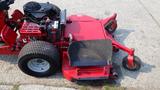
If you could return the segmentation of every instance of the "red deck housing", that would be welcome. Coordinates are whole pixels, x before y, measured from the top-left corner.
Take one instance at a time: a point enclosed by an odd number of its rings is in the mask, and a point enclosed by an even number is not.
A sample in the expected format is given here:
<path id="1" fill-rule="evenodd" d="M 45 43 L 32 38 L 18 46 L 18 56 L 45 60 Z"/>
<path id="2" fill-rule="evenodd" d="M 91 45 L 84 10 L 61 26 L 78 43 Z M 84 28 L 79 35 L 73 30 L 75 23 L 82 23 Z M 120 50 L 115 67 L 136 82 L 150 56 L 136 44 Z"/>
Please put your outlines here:
<path id="1" fill-rule="evenodd" d="M 109 39 L 112 37 L 105 34 L 107 34 L 104 28 L 104 23 L 104 21 L 103 21 L 99 20 L 96 19 L 89 16 L 83 16 L 73 15 L 68 18 L 69 21 L 71 21 L 73 22 L 66 25 L 65 34 L 66 39 L 69 35 L 70 34 L 72 34 L 73 38 L 73 41 L 93 40 L 104 39 Z M 112 67 L 112 65 L 101 66 L 97 66 L 79 67 L 74 67 L 70 65 L 70 61 L 66 51 L 63 52 L 62 70 L 64 77 L 68 79 L 69 80 L 90 80 L 103 79 L 107 79 L 111 76 L 110 71 L 110 70 Z M 109 21 L 111 18 L 107 18 L 105 21 Z M 112 18 L 112 19 L 116 20 L 115 19 L 115 18 Z M 108 22 L 105 22 L 106 24 Z M 114 17 L 116 17 L 115 15 Z"/>

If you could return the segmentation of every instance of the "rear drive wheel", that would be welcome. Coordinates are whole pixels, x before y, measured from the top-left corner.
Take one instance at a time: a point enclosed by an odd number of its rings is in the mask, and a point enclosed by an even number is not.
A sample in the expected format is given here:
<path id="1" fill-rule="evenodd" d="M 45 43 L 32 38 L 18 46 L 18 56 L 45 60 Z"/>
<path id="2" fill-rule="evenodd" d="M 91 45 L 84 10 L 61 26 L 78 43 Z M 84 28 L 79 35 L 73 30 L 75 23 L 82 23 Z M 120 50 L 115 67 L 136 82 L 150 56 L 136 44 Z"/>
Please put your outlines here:
<path id="1" fill-rule="evenodd" d="M 122 64 L 125 69 L 132 71 L 136 71 L 140 69 L 141 67 L 141 60 L 138 58 L 140 57 L 134 56 L 133 62 L 133 66 L 132 67 L 128 66 L 128 56 L 127 56 L 125 57 L 124 58 Z"/>
<path id="2" fill-rule="evenodd" d="M 33 41 L 35 42 L 31 42 L 25 45 L 20 52 L 18 58 L 18 65 L 21 70 L 25 73 L 32 76 L 38 77 L 42 77 L 49 76 L 55 73 L 58 69 L 60 64 L 59 61 L 59 54 L 57 49 L 51 44 L 47 42 L 41 41 Z"/>

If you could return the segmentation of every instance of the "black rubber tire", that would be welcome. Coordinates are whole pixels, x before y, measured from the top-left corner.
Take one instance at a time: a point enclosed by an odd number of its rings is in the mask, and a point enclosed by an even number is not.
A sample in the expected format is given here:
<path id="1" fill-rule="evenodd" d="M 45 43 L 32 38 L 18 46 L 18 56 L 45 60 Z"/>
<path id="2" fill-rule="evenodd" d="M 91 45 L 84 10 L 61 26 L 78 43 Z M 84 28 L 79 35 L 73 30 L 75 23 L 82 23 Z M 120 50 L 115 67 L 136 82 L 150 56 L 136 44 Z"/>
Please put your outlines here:
<path id="1" fill-rule="evenodd" d="M 32 41 L 34 42 L 30 42 L 23 47 L 20 52 L 18 56 L 18 65 L 21 70 L 25 73 L 32 76 L 39 77 L 44 77 L 52 75 L 58 70 L 60 63 L 59 57 L 59 53 L 57 49 L 50 43 L 43 41 Z M 38 72 L 32 71 L 32 70 L 28 68 L 27 64 L 29 61 L 30 60 L 34 58 L 41 58 L 49 62 L 50 66 L 48 70 L 44 72 Z"/>
<path id="2" fill-rule="evenodd" d="M 133 59 L 134 65 L 137 65 L 135 67 L 131 68 L 128 67 L 128 58 L 126 58 L 129 56 L 127 56 L 125 57 L 124 58 L 122 64 L 124 68 L 130 71 L 136 71 L 140 69 L 141 67 L 141 61 L 139 57 L 135 56 L 134 57 L 134 61 Z"/>
<path id="3" fill-rule="evenodd" d="M 120 49 L 113 46 L 113 51 L 114 53 L 118 53 L 120 50 Z"/>

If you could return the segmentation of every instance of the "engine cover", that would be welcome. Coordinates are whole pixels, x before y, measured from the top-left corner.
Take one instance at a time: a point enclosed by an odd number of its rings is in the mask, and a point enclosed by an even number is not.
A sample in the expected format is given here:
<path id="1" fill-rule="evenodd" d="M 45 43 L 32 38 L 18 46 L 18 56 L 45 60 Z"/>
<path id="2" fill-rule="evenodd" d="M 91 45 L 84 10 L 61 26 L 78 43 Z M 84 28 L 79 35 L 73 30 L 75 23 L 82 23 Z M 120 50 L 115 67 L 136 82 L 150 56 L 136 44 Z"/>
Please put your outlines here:
<path id="1" fill-rule="evenodd" d="M 28 36 L 26 35 L 33 36 L 41 36 L 42 35 L 42 31 L 40 30 L 40 26 L 37 24 L 30 22 L 24 22 L 21 29 L 20 30 L 20 34 L 23 36 Z"/>

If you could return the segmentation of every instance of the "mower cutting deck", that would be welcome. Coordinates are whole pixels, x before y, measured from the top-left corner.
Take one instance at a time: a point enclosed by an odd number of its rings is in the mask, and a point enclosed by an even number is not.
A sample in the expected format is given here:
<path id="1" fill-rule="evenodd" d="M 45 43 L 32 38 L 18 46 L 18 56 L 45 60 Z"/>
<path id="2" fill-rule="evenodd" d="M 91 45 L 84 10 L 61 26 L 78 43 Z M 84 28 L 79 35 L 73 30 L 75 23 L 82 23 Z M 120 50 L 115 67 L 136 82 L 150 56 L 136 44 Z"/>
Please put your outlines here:
<path id="1" fill-rule="evenodd" d="M 24 15 L 20 10 L 15 10 L 11 18 L 8 17 L 8 13 L 9 5 L 13 4 L 14 0 L 4 0 L 0 2 L 0 24 L 1 42 L 5 43 L 0 48 L 0 54 L 13 54 L 18 55 L 18 65 L 21 70 L 25 73 L 32 76 L 39 77 L 43 77 L 52 75 L 62 66 L 62 72 L 65 78 L 72 81 L 77 80 L 95 80 L 113 78 L 118 77 L 112 66 L 112 53 L 120 49 L 129 54 L 125 57 L 122 63 L 125 68 L 132 71 L 139 70 L 141 65 L 140 59 L 134 55 L 134 49 L 130 49 L 124 46 L 119 43 L 114 39 L 113 34 L 117 27 L 117 23 L 116 18 L 117 14 L 113 14 L 113 15 L 107 18 L 100 20 L 89 16 L 83 15 L 73 15 L 66 17 L 66 10 L 61 10 L 56 6 L 52 4 L 48 3 L 44 3 L 30 2 L 24 5 Z"/>

